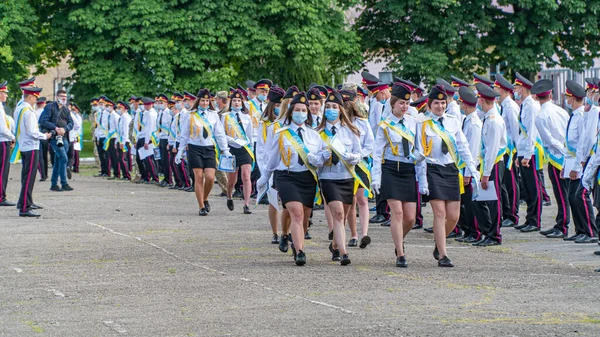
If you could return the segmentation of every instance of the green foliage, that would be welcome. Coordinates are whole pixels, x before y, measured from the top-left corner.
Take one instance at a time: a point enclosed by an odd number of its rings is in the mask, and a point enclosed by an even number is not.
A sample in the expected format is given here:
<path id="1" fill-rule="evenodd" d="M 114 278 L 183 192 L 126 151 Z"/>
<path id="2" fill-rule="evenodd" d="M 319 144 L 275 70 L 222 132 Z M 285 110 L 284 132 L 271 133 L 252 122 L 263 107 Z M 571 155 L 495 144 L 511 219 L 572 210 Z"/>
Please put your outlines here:
<path id="1" fill-rule="evenodd" d="M 410 80 L 430 82 L 439 76 L 448 77 L 451 73 L 469 79 L 472 72 L 485 73 L 490 66 L 507 61 L 509 68 L 525 73 L 538 72 L 544 63 L 550 67 L 557 65 L 578 70 L 592 66 L 594 58 L 599 56 L 600 48 L 599 20 L 600 2 L 580 0 L 561 1 L 531 0 L 498 0 L 499 8 L 489 0 L 363 0 L 364 10 L 354 27 L 361 39 L 362 48 L 370 59 L 383 58 L 390 61 L 390 68 Z"/>

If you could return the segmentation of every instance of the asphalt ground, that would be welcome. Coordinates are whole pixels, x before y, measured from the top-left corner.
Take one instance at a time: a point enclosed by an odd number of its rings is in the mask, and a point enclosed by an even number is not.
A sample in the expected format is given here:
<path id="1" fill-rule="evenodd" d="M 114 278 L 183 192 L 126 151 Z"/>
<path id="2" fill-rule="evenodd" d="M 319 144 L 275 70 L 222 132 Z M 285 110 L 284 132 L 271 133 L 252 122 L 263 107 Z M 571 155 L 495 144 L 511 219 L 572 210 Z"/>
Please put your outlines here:
<path id="1" fill-rule="evenodd" d="M 211 200 L 212 210 L 208 217 L 199 217 L 194 194 L 151 186 L 93 178 L 94 169 L 86 166 L 70 183 L 76 189 L 71 192 L 50 192 L 48 182 L 36 182 L 33 201 L 45 207 L 39 219 L 18 218 L 15 208 L 0 208 L 0 334 L 5 336 L 317 336 L 600 336 L 600 305 L 597 296 L 600 286 L 600 274 L 593 271 L 600 266 L 600 256 L 592 255 L 600 246 L 593 244 L 578 244 L 544 238 L 538 233 L 521 233 L 513 229 L 503 229 L 503 246 L 480 248 L 449 241 L 449 255 L 457 267 L 450 269 L 439 268 L 432 256 L 433 236 L 421 230 L 412 231 L 406 239 L 408 269 L 396 269 L 393 242 L 388 228 L 372 225 L 369 233 L 374 242 L 366 249 L 349 248 L 352 265 L 344 267 L 331 261 L 323 211 L 315 211 L 315 223 L 311 230 L 314 239 L 306 243 L 308 265 L 296 268 L 290 253 L 283 254 L 272 244 L 266 206 L 252 207 L 253 215 L 242 215 L 242 202 L 236 199 L 234 212 L 226 210 L 225 199 L 214 195 Z M 20 165 L 12 165 L 8 188 L 9 199 L 16 202 L 19 191 Z M 555 206 L 542 210 L 546 227 L 550 226 L 555 215 Z M 428 206 L 425 211 L 426 223 L 431 223 L 432 215 Z"/>

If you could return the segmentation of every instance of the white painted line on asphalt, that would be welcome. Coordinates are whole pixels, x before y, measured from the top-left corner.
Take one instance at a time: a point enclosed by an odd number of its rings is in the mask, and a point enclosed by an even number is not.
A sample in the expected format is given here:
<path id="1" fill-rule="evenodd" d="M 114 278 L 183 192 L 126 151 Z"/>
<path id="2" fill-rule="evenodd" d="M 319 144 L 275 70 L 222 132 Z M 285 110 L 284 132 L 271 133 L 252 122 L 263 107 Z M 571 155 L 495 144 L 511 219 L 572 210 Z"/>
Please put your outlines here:
<path id="1" fill-rule="evenodd" d="M 117 332 L 121 334 L 123 334 L 127 333 L 127 329 L 126 331 L 120 324 L 116 323 L 113 321 L 108 320 L 102 322 L 112 330 Z"/>
<path id="2" fill-rule="evenodd" d="M 53 295 L 57 297 L 64 298 L 65 296 L 65 294 L 59 291 L 60 290 L 52 289 L 47 289 L 47 291 L 52 293 L 55 294 Z"/>
<path id="3" fill-rule="evenodd" d="M 24 271 L 22 269 L 18 268 L 13 268 L 14 271 L 18 273 L 22 273 Z"/>
<path id="4" fill-rule="evenodd" d="M 85 221 L 88 225 L 102 229 L 119 236 L 130 238 L 159 250 L 168 255 L 180 260 L 189 265 L 222 275 L 228 275 L 227 273 L 202 265 L 197 264 L 186 259 L 162 247 L 150 242 L 146 241 L 139 237 L 135 237 L 124 233 L 119 232 L 108 227 L 88 221 Z M 287 297 L 294 298 L 313 304 L 330 308 L 349 314 L 353 314 L 354 313 L 350 310 L 324 302 L 312 300 L 311 299 L 281 291 L 243 277 L 237 278 L 241 281 L 249 283 L 259 287 L 267 291 L 272 291 Z M 53 210 L 63 215 L 68 215 L 68 214 L 48 205 L 39 204 L 46 208 Z M 76 217 L 70 216 L 74 219 L 78 219 Z M 113 322 L 108 320 L 105 324 L 108 322 Z"/>
<path id="5" fill-rule="evenodd" d="M 464 246 L 454 246 L 446 245 L 446 248 L 449 249 L 473 249 L 473 247 Z M 434 248 L 434 246 L 432 245 L 406 245 L 406 247 L 410 247 L 427 248 Z"/>

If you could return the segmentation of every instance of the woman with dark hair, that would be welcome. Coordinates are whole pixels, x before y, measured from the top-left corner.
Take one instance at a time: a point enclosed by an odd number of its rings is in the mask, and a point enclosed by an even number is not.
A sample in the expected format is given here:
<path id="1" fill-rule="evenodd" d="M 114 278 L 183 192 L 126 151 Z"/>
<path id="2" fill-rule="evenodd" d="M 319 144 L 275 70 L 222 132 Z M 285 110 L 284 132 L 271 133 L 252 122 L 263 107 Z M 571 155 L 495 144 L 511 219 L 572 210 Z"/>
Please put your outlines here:
<path id="1" fill-rule="evenodd" d="M 221 153 L 226 156 L 231 156 L 223 128 L 218 116 L 217 112 L 213 110 L 210 101 L 210 95 L 208 89 L 201 89 L 198 94 L 191 113 L 181 116 L 179 146 L 175 162 L 178 166 L 181 162 L 182 153 L 187 149 L 187 156 L 189 168 L 193 171 L 194 177 L 194 189 L 199 206 L 199 216 L 206 216 L 210 211 L 210 204 L 208 199 L 213 186 L 217 164 Z"/>
<path id="2" fill-rule="evenodd" d="M 257 163 L 261 172 L 263 172 L 265 166 L 268 161 L 268 150 L 270 145 L 267 141 L 272 139 L 272 134 L 282 126 L 277 120 L 281 110 L 281 101 L 285 93 L 280 87 L 272 87 L 268 94 L 268 103 L 261 117 L 258 127 L 256 146 Z M 274 200 L 269 200 L 269 220 L 271 225 L 273 236 L 271 242 L 273 244 L 279 244 L 278 229 L 278 212 L 276 207 L 278 202 L 277 198 Z M 276 190 L 275 177 L 273 183 L 269 188 Z M 287 233 L 282 233 L 282 237 L 287 235 Z M 262 197 L 258 194 L 257 198 Z"/>
<path id="3" fill-rule="evenodd" d="M 342 96 L 337 92 L 333 91 L 326 97 L 324 118 L 318 126 L 318 131 L 331 152 L 327 151 L 323 152 L 324 166 L 319 169 L 319 179 L 324 200 L 332 216 L 330 226 L 334 233 L 334 239 L 330 246 L 333 261 L 341 261 L 341 265 L 347 265 L 351 262 L 345 246 L 345 220 L 350 208 L 353 204 L 355 191 L 359 183 L 364 186 L 364 182 L 355 182 L 356 175 L 354 166 L 361 160 L 361 151 L 359 140 L 360 132 L 357 127 L 352 124 L 344 110 Z"/>
<path id="4" fill-rule="evenodd" d="M 275 132 L 269 149 L 268 162 L 262 175 L 257 184 L 261 190 L 267 185 L 272 173 L 276 171 L 276 184 L 283 207 L 288 210 L 291 218 L 291 229 L 294 239 L 292 246 L 295 261 L 298 266 L 304 265 L 307 260 L 304 250 L 304 224 L 307 220 L 313 207 L 315 196 L 318 192 L 317 185 L 317 173 L 315 167 L 323 164 L 323 153 L 328 151 L 324 147 L 322 139 L 316 131 L 312 129 L 312 119 L 308 110 L 308 101 L 306 95 L 302 92 L 294 97 L 282 122 L 282 127 Z"/>
<path id="5" fill-rule="evenodd" d="M 473 182 L 479 182 L 479 173 L 473 163 L 467 140 L 462 130 L 461 123 L 458 119 L 445 113 L 447 93 L 441 85 L 435 85 L 430 92 L 428 104 L 431 115 L 422 122 L 420 140 L 424 155 L 428 158 L 427 171 L 428 190 L 421 187 L 422 194 L 428 196 L 434 214 L 433 227 L 436 247 L 433 254 L 440 267 L 454 267 L 452 261 L 448 258 L 446 250 L 446 237 L 456 226 L 460 213 L 460 197 L 464 190 L 462 169 L 468 170 L 467 174 Z"/>
<path id="6" fill-rule="evenodd" d="M 390 229 L 395 246 L 396 260 L 396 266 L 404 268 L 408 266 L 405 256 L 404 245 L 404 239 L 415 223 L 418 193 L 426 193 L 428 188 L 426 176 L 426 168 L 424 160 L 417 162 L 417 158 L 423 159 L 419 153 L 421 146 L 419 142 L 420 122 L 408 113 L 411 89 L 406 85 L 401 83 L 393 86 L 390 100 L 391 112 L 386 118 L 379 123 L 376 136 L 373 157 L 373 180 L 372 187 L 374 192 L 380 194 L 381 200 L 387 200 L 391 213 Z M 417 191 L 417 179 L 419 183 L 419 191 Z"/>
<path id="7" fill-rule="evenodd" d="M 228 173 L 227 194 L 227 206 L 230 211 L 234 211 L 234 204 L 232 198 L 233 189 L 238 179 L 238 171 L 241 170 L 241 174 L 243 185 L 243 193 L 244 205 L 243 210 L 244 214 L 251 214 L 249 207 L 250 197 L 252 190 L 251 173 L 255 163 L 254 153 L 252 148 L 253 144 L 253 128 L 252 119 L 243 101 L 243 93 L 238 90 L 234 90 L 230 97 L 230 105 L 227 113 L 222 115 L 222 122 L 225 129 L 228 144 L 231 149 L 231 153 L 235 156 L 236 162 L 236 171 Z"/>
<path id="8" fill-rule="evenodd" d="M 347 216 L 348 223 L 352 236 L 348 246 L 353 247 L 358 245 L 357 239 L 358 237 L 356 215 L 356 205 L 358 205 L 359 219 L 362 233 L 359 247 L 364 249 L 371 243 L 371 239 L 368 235 L 369 221 L 369 215 L 368 198 L 370 193 L 371 179 L 370 169 L 371 165 L 371 156 L 374 145 L 374 136 L 372 130 L 368 121 L 356 103 L 356 92 L 348 90 L 342 90 L 340 93 L 344 101 L 344 107 L 349 119 L 352 123 L 360 132 L 359 141 L 361 148 L 361 160 L 355 167 L 356 174 L 363 184 L 359 184 L 353 202 L 350 212 Z"/>

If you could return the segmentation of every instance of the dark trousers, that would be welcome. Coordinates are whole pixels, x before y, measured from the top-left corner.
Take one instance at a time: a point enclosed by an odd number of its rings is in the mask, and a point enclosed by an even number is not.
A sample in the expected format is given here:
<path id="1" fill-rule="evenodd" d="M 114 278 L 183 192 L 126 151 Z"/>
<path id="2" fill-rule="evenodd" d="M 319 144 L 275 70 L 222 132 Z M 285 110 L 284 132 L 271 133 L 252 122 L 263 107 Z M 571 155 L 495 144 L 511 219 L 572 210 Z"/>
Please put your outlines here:
<path id="1" fill-rule="evenodd" d="M 135 145 L 136 152 L 136 156 L 135 158 L 138 171 L 142 180 L 147 180 L 147 176 L 144 163 L 140 158 L 139 153 L 139 149 L 143 146 L 144 142 L 144 138 L 139 138 Z"/>
<path id="2" fill-rule="evenodd" d="M 474 207 L 474 203 L 475 203 L 472 199 L 473 189 L 471 183 L 465 187 L 465 192 L 461 196 L 460 216 L 459 218 L 458 225 L 463 231 L 465 236 L 471 236 L 477 239 L 481 239 L 481 232 L 479 226 L 478 220 L 475 216 Z"/>
<path id="3" fill-rule="evenodd" d="M 554 228 L 561 231 L 562 233 L 567 234 L 570 221 L 570 216 L 569 203 L 570 205 L 569 181 L 560 177 L 560 170 L 548 163 L 549 178 L 551 182 L 555 199 L 557 202 L 557 215 L 555 219 L 555 224 Z"/>
<path id="4" fill-rule="evenodd" d="M 129 144 L 126 145 L 126 151 L 123 151 L 119 145 L 117 149 L 118 165 L 119 170 L 122 174 L 123 178 L 125 178 L 129 180 L 131 180 L 130 172 L 132 168 L 131 161 L 131 156 L 130 151 Z"/>
<path id="5" fill-rule="evenodd" d="M 502 220 L 501 197 L 501 182 L 502 182 L 505 170 L 505 166 L 504 161 L 499 161 L 493 168 L 489 178 L 488 187 L 493 184 L 496 190 L 497 199 L 492 201 L 476 201 L 474 207 L 475 214 L 482 234 L 488 238 L 502 242 L 502 238 L 500 230 Z"/>
<path id="6" fill-rule="evenodd" d="M 378 193 L 376 196 L 376 213 L 382 215 L 387 219 L 391 218 L 390 217 L 389 208 L 387 201 L 388 200 L 381 200 L 380 196 Z"/>
<path id="7" fill-rule="evenodd" d="M 542 198 L 544 202 L 549 202 L 550 200 L 550 198 L 547 192 L 545 182 L 545 178 L 544 171 L 540 169 L 539 174 L 541 186 Z"/>
<path id="8" fill-rule="evenodd" d="M 161 171 L 163 174 L 163 180 L 167 182 L 168 184 L 172 184 L 172 180 L 171 161 L 171 152 L 167 149 L 168 143 L 168 139 L 161 139 L 159 146 L 161 157 L 160 163 L 161 165 Z"/>
<path id="9" fill-rule="evenodd" d="M 75 153 L 74 146 L 75 142 L 71 142 L 68 149 L 67 154 L 68 161 L 67 162 L 67 168 L 69 169 L 73 167 L 73 165 L 75 158 Z"/>
<path id="10" fill-rule="evenodd" d="M 510 170 L 506 169 L 502 180 L 502 208 L 503 214 L 502 218 L 510 220 L 518 225 L 519 219 L 518 213 L 519 209 L 520 192 L 519 171 L 518 173 L 519 168 L 512 163 L 512 166 Z M 504 162 L 508 164 L 509 156 L 505 154 L 504 158 Z"/>
<path id="11" fill-rule="evenodd" d="M 104 143 L 106 139 L 107 138 L 99 138 L 96 145 L 97 149 L 98 156 L 100 161 L 101 174 L 109 175 L 109 171 L 106 152 L 104 149 Z"/>
<path id="12" fill-rule="evenodd" d="M 40 174 L 40 178 L 45 180 L 48 176 L 48 159 L 49 145 L 47 140 L 41 140 L 40 143 L 39 161 L 38 165 L 38 169 Z"/>
<path id="13" fill-rule="evenodd" d="M 116 145 L 116 138 L 113 138 L 109 140 L 109 145 L 107 151 L 107 156 L 109 168 L 109 170 L 112 169 L 113 175 L 114 177 L 119 178 L 120 176 L 119 161 L 119 157 L 117 152 L 121 149 L 117 150 Z"/>
<path id="14" fill-rule="evenodd" d="M 50 141 L 48 141 L 48 147 L 49 163 L 53 163 L 52 164 L 54 167 L 55 159 L 55 153 L 54 149 L 50 146 Z"/>
<path id="15" fill-rule="evenodd" d="M 28 212 L 33 203 L 32 197 L 32 193 L 37 173 L 37 169 L 39 158 L 39 150 L 31 150 L 33 151 L 21 152 L 22 165 L 21 176 L 21 190 L 17 206 L 20 212 Z"/>
<path id="16" fill-rule="evenodd" d="M 175 162 L 176 153 L 172 153 L 172 149 L 171 147 L 170 163 L 169 161 L 171 172 L 172 170 L 173 174 L 175 185 L 179 187 L 184 186 L 183 178 L 180 171 L 179 172 L 178 166 Z"/>
<path id="17" fill-rule="evenodd" d="M 10 161 L 11 149 L 10 142 L 6 141 L 2 141 L 4 142 L 0 142 L 0 162 L 1 160 L 0 167 L 0 202 L 6 201 L 6 190 L 8 182 L 8 178 L 10 169 Z"/>
<path id="18" fill-rule="evenodd" d="M 569 181 L 569 202 L 573 216 L 576 234 L 585 234 L 589 236 L 594 237 L 598 235 L 597 227 L 595 221 L 590 195 L 590 191 L 585 190 L 581 184 L 581 180 L 579 179 Z"/>
<path id="19" fill-rule="evenodd" d="M 526 193 L 527 212 L 526 223 L 540 228 L 541 224 L 542 206 L 542 191 L 539 172 L 536 168 L 538 158 L 533 154 L 529 163 L 529 167 L 525 167 L 521 165 L 520 170 L 524 189 Z M 521 161 L 523 157 L 519 157 L 519 162 Z"/>
<path id="20" fill-rule="evenodd" d="M 154 158 L 154 155 L 150 155 L 142 160 L 142 165 L 144 168 L 144 174 L 142 176 L 145 180 L 150 181 L 158 182 L 158 174 Z M 145 138 L 139 138 L 136 145 L 136 149 L 140 149 L 140 148 L 144 147 L 145 142 Z M 140 169 L 140 175 L 142 172 Z"/>

